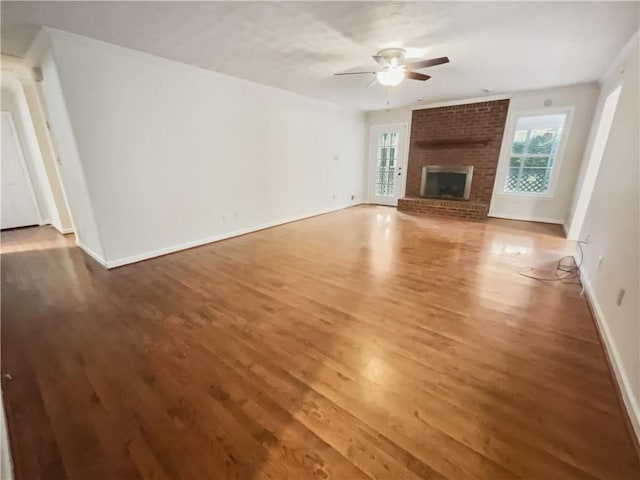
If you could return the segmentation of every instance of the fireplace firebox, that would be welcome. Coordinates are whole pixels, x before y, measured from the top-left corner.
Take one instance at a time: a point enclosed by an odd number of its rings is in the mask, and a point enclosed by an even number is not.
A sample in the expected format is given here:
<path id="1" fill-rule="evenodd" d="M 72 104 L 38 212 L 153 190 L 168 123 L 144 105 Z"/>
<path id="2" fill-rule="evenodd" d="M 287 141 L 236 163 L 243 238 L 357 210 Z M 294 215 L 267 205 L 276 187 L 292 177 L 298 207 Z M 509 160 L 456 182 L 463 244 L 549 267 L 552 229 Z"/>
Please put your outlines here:
<path id="1" fill-rule="evenodd" d="M 420 194 L 421 197 L 460 200 L 468 200 L 469 198 L 473 173 L 473 166 L 445 166 L 427 165 L 422 168 L 422 172 Z"/>

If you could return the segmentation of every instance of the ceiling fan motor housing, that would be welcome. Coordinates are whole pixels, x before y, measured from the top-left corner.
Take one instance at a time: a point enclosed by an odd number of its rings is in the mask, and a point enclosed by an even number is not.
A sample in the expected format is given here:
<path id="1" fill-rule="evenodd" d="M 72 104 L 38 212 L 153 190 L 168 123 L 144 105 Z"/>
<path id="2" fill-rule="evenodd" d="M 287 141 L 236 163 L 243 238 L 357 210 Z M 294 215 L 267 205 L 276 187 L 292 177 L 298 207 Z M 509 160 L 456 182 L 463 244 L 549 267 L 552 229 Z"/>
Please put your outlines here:
<path id="1" fill-rule="evenodd" d="M 388 65 L 393 66 L 400 66 L 404 62 L 405 54 L 405 50 L 401 48 L 387 48 L 379 51 L 376 56 L 381 58 L 385 60 Z"/>
<path id="2" fill-rule="evenodd" d="M 351 75 L 372 74 L 376 75 L 377 82 L 385 86 L 394 86 L 400 84 L 404 78 L 421 81 L 425 81 L 431 78 L 430 76 L 416 71 L 417 70 L 443 64 L 449 62 L 448 57 L 440 57 L 417 61 L 404 65 L 406 51 L 401 48 L 387 48 L 379 51 L 373 58 L 378 64 L 384 68 L 380 71 L 368 71 L 337 73 L 334 75 Z"/>

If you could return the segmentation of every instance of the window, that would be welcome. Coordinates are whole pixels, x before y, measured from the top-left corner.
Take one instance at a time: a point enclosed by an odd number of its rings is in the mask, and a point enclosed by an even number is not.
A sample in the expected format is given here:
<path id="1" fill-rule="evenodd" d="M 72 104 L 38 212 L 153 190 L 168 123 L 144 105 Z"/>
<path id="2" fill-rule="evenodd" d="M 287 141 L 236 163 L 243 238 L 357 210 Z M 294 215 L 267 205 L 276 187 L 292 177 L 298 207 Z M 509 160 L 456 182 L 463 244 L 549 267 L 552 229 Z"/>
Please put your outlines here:
<path id="1" fill-rule="evenodd" d="M 510 154 L 508 170 L 504 187 L 504 191 L 508 193 L 521 193 L 544 194 L 549 192 L 550 182 L 567 114 L 562 114 L 518 117 L 517 121 Z"/>
<path id="2" fill-rule="evenodd" d="M 381 196 L 393 196 L 395 184 L 395 172 L 398 143 L 398 133 L 381 133 L 378 138 L 377 155 L 376 184 L 376 195 Z"/>

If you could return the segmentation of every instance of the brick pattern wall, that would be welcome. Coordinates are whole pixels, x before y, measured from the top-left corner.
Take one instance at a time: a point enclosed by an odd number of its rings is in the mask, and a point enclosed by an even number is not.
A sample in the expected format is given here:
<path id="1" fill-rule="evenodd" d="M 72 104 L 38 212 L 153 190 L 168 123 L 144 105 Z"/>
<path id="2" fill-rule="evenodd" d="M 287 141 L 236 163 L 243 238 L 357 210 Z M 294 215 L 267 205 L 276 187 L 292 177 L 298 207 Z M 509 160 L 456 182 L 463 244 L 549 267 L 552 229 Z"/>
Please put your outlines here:
<path id="1" fill-rule="evenodd" d="M 488 210 L 488 205 L 479 203 L 474 203 L 463 201 L 416 198 L 404 198 L 398 200 L 398 210 L 408 213 L 455 217 L 468 219 L 483 220 L 487 218 Z"/>
<path id="2" fill-rule="evenodd" d="M 463 212 L 468 212 L 471 218 L 486 217 L 492 195 L 498 161 L 508 108 L 509 100 L 493 101 L 418 110 L 413 111 L 407 171 L 406 197 L 412 199 L 419 198 L 422 167 L 426 165 L 450 165 L 454 166 L 473 165 L 474 169 L 469 201 L 444 201 L 436 199 L 421 199 L 420 213 L 432 213 L 445 211 L 456 216 L 466 216 Z M 399 210 L 403 207 L 417 209 L 415 202 L 399 202 Z M 456 145 L 456 141 L 467 142 L 477 140 L 477 143 Z"/>

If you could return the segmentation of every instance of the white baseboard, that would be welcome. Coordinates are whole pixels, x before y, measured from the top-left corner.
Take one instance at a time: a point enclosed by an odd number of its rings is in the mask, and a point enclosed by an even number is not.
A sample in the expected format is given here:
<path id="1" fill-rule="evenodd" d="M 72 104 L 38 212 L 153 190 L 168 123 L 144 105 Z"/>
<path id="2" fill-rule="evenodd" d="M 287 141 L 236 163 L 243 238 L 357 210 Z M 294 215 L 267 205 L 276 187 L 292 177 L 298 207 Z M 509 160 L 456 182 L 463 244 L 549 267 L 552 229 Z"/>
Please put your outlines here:
<path id="1" fill-rule="evenodd" d="M 74 233 L 74 229 L 72 227 L 66 228 L 59 227 L 55 225 L 52 224 L 53 227 L 60 233 L 64 235 L 72 233 Z"/>
<path id="2" fill-rule="evenodd" d="M 81 246 L 87 253 L 108 269 L 114 268 L 168 254 L 222 240 L 246 234 L 284 224 L 340 210 L 362 204 L 360 203 L 350 203 L 304 214 L 290 217 L 263 224 L 225 233 L 177 245 L 167 247 L 148 252 L 119 259 L 110 261 L 105 261 L 93 254 L 85 248 Z"/>
<path id="3" fill-rule="evenodd" d="M 505 219 L 522 221 L 526 221 L 544 223 L 559 224 L 563 225 L 565 220 L 563 219 L 552 218 L 544 217 L 538 217 L 515 215 L 496 215 L 489 212 L 488 217 Z"/>
<path id="4" fill-rule="evenodd" d="M 102 267 L 106 268 L 110 268 L 107 261 L 103 259 L 97 254 L 87 247 L 82 244 L 78 242 L 75 244 L 80 248 L 88 255 L 101 265 Z"/>
<path id="5" fill-rule="evenodd" d="M 613 369 L 623 402 L 631 422 L 637 441 L 640 442 L 640 407 L 637 400 L 634 395 L 627 375 L 624 368 L 620 355 L 615 345 L 603 311 L 587 276 L 583 274 L 581 278 L 588 301 L 591 306 L 601 338 L 603 339 L 604 346 L 611 365 Z"/>

